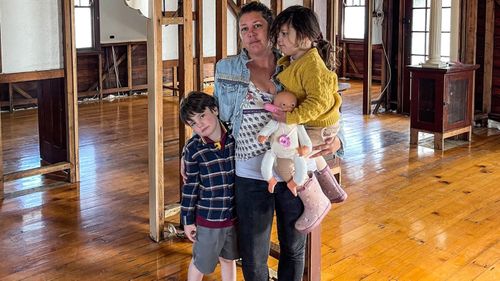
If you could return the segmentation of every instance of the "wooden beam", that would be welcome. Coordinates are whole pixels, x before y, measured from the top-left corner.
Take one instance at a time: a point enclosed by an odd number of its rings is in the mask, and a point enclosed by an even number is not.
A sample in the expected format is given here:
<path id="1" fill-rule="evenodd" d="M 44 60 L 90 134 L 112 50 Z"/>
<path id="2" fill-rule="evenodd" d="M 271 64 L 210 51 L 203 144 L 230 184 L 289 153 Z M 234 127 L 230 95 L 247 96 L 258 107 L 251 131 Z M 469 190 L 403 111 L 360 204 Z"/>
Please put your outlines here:
<path id="1" fill-rule="evenodd" d="M 15 85 L 12 85 L 13 90 L 17 92 L 23 96 L 24 98 L 28 99 L 32 99 L 33 97 L 28 93 L 19 87 Z"/>
<path id="2" fill-rule="evenodd" d="M 0 203 L 3 201 L 4 197 L 4 183 L 3 176 L 4 178 L 3 163 L 3 152 L 2 133 L 2 128 L 1 115 L 1 111 L 0 114 Z"/>
<path id="3" fill-rule="evenodd" d="M 227 0 L 227 2 L 229 9 L 234 16 L 237 17 L 237 15 L 238 15 L 240 11 L 240 7 L 234 2 L 232 1 L 234 0 Z"/>
<path id="4" fill-rule="evenodd" d="M 373 4 L 373 0 L 366 0 L 365 3 L 365 23 L 364 46 L 364 66 L 363 89 L 363 115 L 371 115 L 371 97 L 372 75 L 372 18 Z"/>
<path id="5" fill-rule="evenodd" d="M 77 89 L 76 60 L 76 52 L 74 32 L 74 0 L 70 0 L 66 1 L 63 1 L 63 39 L 64 74 L 66 101 L 66 123 L 68 160 L 70 164 L 69 173 L 69 178 L 70 182 L 75 182 L 79 181 L 79 145 L 78 122 Z"/>
<path id="6" fill-rule="evenodd" d="M 274 11 L 276 15 L 280 13 L 283 9 L 283 0 L 271 0 L 271 10 Z"/>
<path id="7" fill-rule="evenodd" d="M 179 27 L 179 90 L 179 97 L 185 97 L 187 93 L 194 89 L 193 76 L 194 78 L 193 65 L 194 61 L 192 56 L 193 52 L 192 37 L 193 39 L 192 20 L 193 22 L 192 13 L 192 0 L 183 0 L 182 5 L 182 12 L 184 20 L 184 24 Z M 191 130 L 179 121 L 179 154 L 181 153 L 184 147 L 187 138 L 191 136 Z M 183 183 L 181 177 L 179 180 L 179 191 L 181 188 Z M 221 2 L 226 3 L 226 1 L 217 1 L 217 4 Z"/>
<path id="8" fill-rule="evenodd" d="M 227 57 L 227 1 L 216 1 L 216 62 L 223 58 Z"/>
<path id="9" fill-rule="evenodd" d="M 103 90 L 103 78 L 102 80 L 103 74 L 102 68 L 103 66 L 102 53 L 99 53 L 98 56 L 98 90 L 99 100 L 102 100 L 103 96 L 102 92 Z"/>
<path id="10" fill-rule="evenodd" d="M 66 162 L 61 162 L 49 165 L 30 169 L 21 171 L 18 171 L 6 174 L 3 175 L 3 180 L 4 182 L 11 181 L 18 179 L 37 175 L 41 175 L 70 169 L 70 163 Z"/>
<path id="11" fill-rule="evenodd" d="M 203 92 L 204 80 L 204 66 L 203 59 L 204 55 L 203 50 L 203 0 L 196 0 L 196 13 L 197 17 L 196 24 L 196 35 L 195 33 L 196 41 L 195 52 L 196 60 L 195 65 L 196 63 L 196 73 L 197 81 L 195 89 Z"/>
<path id="12" fill-rule="evenodd" d="M 495 23 L 495 5 L 494 0 L 486 0 L 485 31 L 484 59 L 483 72 L 483 98 L 482 113 L 491 113 L 492 91 L 493 65 L 493 59 L 489 59 L 494 57 L 494 37 L 495 29 L 494 31 Z"/>
<path id="13" fill-rule="evenodd" d="M 314 10 L 314 0 L 303 0 L 303 6 L 306 7 L 310 8 L 310 9 Z"/>
<path id="14" fill-rule="evenodd" d="M 163 77 L 162 52 L 162 27 L 161 23 L 162 13 L 162 5 L 160 0 L 155 0 L 150 2 L 150 13 L 151 19 L 147 19 L 147 54 L 148 98 L 148 134 L 149 178 L 149 210 L 150 236 L 154 241 L 158 242 L 164 239 L 164 172 L 163 129 L 163 110 L 162 81 Z"/>
<path id="15" fill-rule="evenodd" d="M 317 227 L 311 232 L 307 235 L 306 246 L 305 262 L 304 281 L 321 281 L 321 225 Z"/>
<path id="16" fill-rule="evenodd" d="M 60 78 L 64 77 L 64 69 L 56 69 L 54 70 L 34 71 L 14 73 L 6 73 L 0 74 L 0 83 L 14 83 L 19 82 L 34 81 L 46 79 Z"/>
<path id="17" fill-rule="evenodd" d="M 128 89 L 131 90 L 133 85 L 132 80 L 132 47 L 129 43 L 129 45 L 127 45 L 127 80 Z"/>
<path id="18" fill-rule="evenodd" d="M 162 17 L 161 22 L 162 25 L 181 25 L 185 22 L 184 21 L 183 17 Z"/>
<path id="19" fill-rule="evenodd" d="M 10 83 L 8 85 L 8 91 L 9 107 L 9 111 L 12 112 L 13 112 L 14 108 L 13 107 L 13 99 L 14 101 L 13 92 L 14 92 L 13 89 L 13 85 L 14 84 Z"/>
<path id="20" fill-rule="evenodd" d="M 463 2 L 465 6 L 464 13 L 464 21 L 462 21 L 465 26 L 462 30 L 465 30 L 465 39 L 462 45 L 462 61 L 466 64 L 475 64 L 476 60 L 476 52 L 477 30 L 477 9 L 478 5 L 477 0 L 469 0 Z"/>

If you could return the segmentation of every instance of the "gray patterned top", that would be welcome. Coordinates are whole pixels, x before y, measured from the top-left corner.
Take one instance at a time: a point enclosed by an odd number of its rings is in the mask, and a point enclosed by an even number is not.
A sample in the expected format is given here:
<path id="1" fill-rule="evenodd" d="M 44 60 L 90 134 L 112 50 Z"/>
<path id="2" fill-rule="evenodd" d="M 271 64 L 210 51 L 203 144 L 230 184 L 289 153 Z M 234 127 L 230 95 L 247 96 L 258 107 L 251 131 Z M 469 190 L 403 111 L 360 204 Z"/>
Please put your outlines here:
<path id="1" fill-rule="evenodd" d="M 271 114 L 263 109 L 264 103 L 272 103 L 273 95 L 259 90 L 253 83 L 249 83 L 248 92 L 245 100 L 242 106 L 243 120 L 236 141 L 236 150 L 235 152 L 236 160 L 246 160 L 265 153 L 270 147 L 269 141 L 263 144 L 258 143 L 257 138 L 258 133 L 268 122 L 271 118 Z"/>

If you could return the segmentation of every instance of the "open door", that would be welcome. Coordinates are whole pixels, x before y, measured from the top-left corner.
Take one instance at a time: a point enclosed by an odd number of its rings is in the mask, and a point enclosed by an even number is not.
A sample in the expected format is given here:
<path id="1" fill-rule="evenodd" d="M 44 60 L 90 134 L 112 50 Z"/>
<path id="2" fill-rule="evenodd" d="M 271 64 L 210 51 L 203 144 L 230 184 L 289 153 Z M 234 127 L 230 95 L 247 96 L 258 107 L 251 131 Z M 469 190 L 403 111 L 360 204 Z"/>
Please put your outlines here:
<path id="1" fill-rule="evenodd" d="M 64 87 L 64 79 L 60 78 L 41 80 L 40 82 L 41 86 L 38 93 L 38 115 L 40 154 L 43 164 L 53 164 L 59 162 L 68 162 L 67 144 L 66 135 L 66 107 Z"/>

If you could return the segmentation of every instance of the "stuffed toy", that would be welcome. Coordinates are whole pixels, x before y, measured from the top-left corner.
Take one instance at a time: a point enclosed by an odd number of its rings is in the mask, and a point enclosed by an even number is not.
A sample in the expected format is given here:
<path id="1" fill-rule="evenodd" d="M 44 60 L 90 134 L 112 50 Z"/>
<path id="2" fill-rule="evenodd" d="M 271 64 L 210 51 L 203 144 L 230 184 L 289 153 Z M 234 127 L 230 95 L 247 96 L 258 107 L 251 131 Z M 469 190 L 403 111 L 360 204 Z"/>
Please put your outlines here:
<path id="1" fill-rule="evenodd" d="M 303 185 L 308 178 L 307 173 L 307 165 L 305 157 L 312 149 L 312 143 L 303 125 L 294 124 L 289 125 L 271 119 L 268 124 L 259 132 L 258 139 L 259 143 L 265 143 L 268 139 L 271 144 L 271 149 L 266 152 L 263 159 L 261 169 L 262 176 L 268 183 L 268 191 L 272 193 L 277 182 L 276 178 L 273 175 L 273 168 L 276 163 L 276 168 L 277 172 L 282 179 L 287 182 L 288 187 L 295 197 L 297 194 L 297 187 Z M 291 92 L 280 92 L 275 97 L 273 104 L 266 104 L 265 109 L 269 111 L 278 111 L 291 112 L 297 105 L 297 99 Z"/>

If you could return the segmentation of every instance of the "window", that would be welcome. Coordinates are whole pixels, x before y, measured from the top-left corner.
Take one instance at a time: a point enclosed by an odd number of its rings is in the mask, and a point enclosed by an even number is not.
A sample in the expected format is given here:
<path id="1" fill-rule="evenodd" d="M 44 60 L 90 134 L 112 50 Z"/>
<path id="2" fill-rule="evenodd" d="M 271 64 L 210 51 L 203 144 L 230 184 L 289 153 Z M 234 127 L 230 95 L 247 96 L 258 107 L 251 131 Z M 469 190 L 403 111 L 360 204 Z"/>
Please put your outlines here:
<path id="1" fill-rule="evenodd" d="M 423 63 L 427 60 L 429 52 L 429 33 L 431 0 L 413 0 L 412 16 L 411 49 L 411 64 L 415 65 Z M 450 60 L 450 47 L 451 41 L 450 37 L 451 31 L 451 0 L 442 0 L 441 47 L 441 60 L 446 62 Z"/>
<path id="2" fill-rule="evenodd" d="M 99 9 L 98 0 L 75 0 L 75 38 L 76 48 L 79 50 L 97 50 L 100 48 L 99 31 Z"/>
<path id="3" fill-rule="evenodd" d="M 364 30 L 365 26 L 364 22 L 365 16 L 365 0 L 343 0 L 343 7 L 344 5 L 343 14 L 343 25 L 342 23 L 343 31 L 343 39 L 364 39 Z"/>

